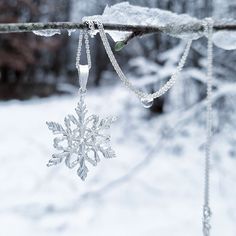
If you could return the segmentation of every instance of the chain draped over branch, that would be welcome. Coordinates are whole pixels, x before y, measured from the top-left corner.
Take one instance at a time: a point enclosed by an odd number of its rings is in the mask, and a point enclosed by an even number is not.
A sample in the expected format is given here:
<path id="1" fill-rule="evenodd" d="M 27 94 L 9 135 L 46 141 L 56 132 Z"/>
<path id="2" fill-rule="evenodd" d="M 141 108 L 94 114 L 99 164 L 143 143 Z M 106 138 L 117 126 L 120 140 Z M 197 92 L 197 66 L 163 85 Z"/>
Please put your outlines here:
<path id="1" fill-rule="evenodd" d="M 103 25 L 105 30 L 120 31 L 126 31 L 135 32 L 136 35 L 141 35 L 145 34 L 162 32 L 167 33 L 178 32 L 200 32 L 204 30 L 203 24 L 198 23 L 194 23 L 186 24 L 179 25 L 177 29 L 167 25 L 165 27 L 161 26 L 157 26 L 153 27 L 154 26 L 131 25 L 117 24 L 112 24 L 104 23 Z M 88 25 L 84 23 L 62 22 L 56 22 L 40 23 L 37 22 L 33 23 L 12 23 L 0 24 L 0 33 L 8 33 L 27 32 L 31 32 L 36 30 L 59 29 L 63 29 L 67 30 L 74 29 L 88 29 Z M 223 30 L 236 30 L 236 20 L 232 20 L 228 22 L 216 21 L 213 27 L 214 31 Z"/>

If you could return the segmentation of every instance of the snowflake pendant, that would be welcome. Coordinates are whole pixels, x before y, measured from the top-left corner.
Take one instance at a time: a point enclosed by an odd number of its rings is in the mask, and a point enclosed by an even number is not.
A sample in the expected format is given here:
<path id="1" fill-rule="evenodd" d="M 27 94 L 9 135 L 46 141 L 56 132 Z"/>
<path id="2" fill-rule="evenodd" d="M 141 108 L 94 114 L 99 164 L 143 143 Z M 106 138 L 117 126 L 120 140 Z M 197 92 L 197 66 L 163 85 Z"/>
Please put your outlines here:
<path id="1" fill-rule="evenodd" d="M 97 115 L 93 115 L 86 117 L 87 111 L 86 106 L 84 102 L 84 94 L 80 94 L 80 99 L 77 106 L 75 110 L 77 116 L 72 115 L 68 115 L 64 120 L 65 128 L 60 124 L 55 122 L 46 122 L 48 127 L 54 134 L 59 136 L 54 138 L 54 148 L 60 151 L 60 153 L 54 153 L 46 166 L 51 166 L 56 165 L 60 163 L 65 159 L 65 164 L 68 168 L 72 168 L 79 164 L 77 172 L 78 176 L 84 181 L 87 176 L 88 170 L 87 163 L 91 163 L 95 167 L 99 161 L 101 156 L 105 158 L 115 158 L 115 153 L 110 145 L 110 136 L 104 133 L 105 130 L 109 129 L 111 125 L 116 119 L 115 117 L 108 117 L 104 119 L 100 119 Z"/>

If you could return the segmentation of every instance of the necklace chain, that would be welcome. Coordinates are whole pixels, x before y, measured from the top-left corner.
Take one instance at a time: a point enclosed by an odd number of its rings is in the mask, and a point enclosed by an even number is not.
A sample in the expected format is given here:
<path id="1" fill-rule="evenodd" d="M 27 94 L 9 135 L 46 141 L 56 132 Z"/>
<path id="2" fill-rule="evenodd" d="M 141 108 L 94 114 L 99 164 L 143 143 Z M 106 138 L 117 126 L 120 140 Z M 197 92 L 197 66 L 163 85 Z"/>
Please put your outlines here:
<path id="1" fill-rule="evenodd" d="M 203 235 L 205 236 L 209 236 L 210 234 L 211 224 L 210 226 L 211 210 L 209 204 L 210 179 L 210 169 L 211 149 L 212 127 L 212 98 L 211 100 L 212 94 L 212 75 L 213 67 L 212 69 L 213 57 L 213 44 L 212 40 L 213 28 L 213 21 L 211 18 L 207 18 L 204 23 L 205 31 L 208 35 L 207 56 L 207 110 L 206 121 L 207 129 L 206 144 L 205 159 L 205 163 L 204 184 L 204 195 L 203 216 Z"/>
<path id="2" fill-rule="evenodd" d="M 76 67 L 78 70 L 80 63 L 81 55 L 83 40 L 83 37 L 85 42 L 85 47 L 86 51 L 87 61 L 89 69 L 91 69 L 91 58 L 89 42 L 89 38 L 87 30 L 81 30 L 80 32 L 78 45 L 76 59 Z"/>
<path id="3" fill-rule="evenodd" d="M 110 45 L 105 32 L 103 25 L 100 21 L 86 21 L 87 22 L 91 31 L 92 32 L 93 32 L 95 28 L 94 24 L 96 24 L 102 41 L 107 54 L 118 76 L 123 83 L 126 87 L 137 95 L 139 99 L 144 99 L 144 98 L 152 100 L 161 96 L 165 93 L 175 84 L 178 74 L 180 73 L 184 66 L 193 40 L 189 40 L 187 43 L 182 56 L 180 60 L 176 70 L 172 75 L 170 79 L 157 91 L 153 93 L 146 93 L 134 87 L 132 84 L 125 75 L 119 65 L 113 53 Z"/>

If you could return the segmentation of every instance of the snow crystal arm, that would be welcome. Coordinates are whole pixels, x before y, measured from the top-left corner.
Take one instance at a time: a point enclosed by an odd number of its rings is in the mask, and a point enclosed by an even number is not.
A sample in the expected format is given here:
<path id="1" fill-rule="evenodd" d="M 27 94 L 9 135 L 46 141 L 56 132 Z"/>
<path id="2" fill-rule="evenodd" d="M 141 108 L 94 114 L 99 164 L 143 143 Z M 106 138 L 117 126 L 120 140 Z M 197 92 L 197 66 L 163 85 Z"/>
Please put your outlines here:
<path id="1" fill-rule="evenodd" d="M 182 33 L 185 32 L 196 32 L 203 31 L 203 27 L 202 24 L 196 23 L 179 25 L 178 29 L 170 26 L 163 27 L 159 27 L 136 25 L 112 24 L 103 23 L 105 30 L 120 31 L 126 31 L 135 32 L 135 35 L 153 33 L 161 32 L 168 33 L 178 33 L 178 31 Z M 67 29 L 65 30 L 74 29 L 84 29 L 89 27 L 85 23 L 62 22 L 49 22 L 47 23 L 18 23 L 0 24 L 0 33 L 28 32 L 36 30 L 59 29 Z M 221 22 L 219 21 L 214 24 L 214 31 L 223 30 L 236 30 L 236 19 L 235 21 L 225 22 Z"/>

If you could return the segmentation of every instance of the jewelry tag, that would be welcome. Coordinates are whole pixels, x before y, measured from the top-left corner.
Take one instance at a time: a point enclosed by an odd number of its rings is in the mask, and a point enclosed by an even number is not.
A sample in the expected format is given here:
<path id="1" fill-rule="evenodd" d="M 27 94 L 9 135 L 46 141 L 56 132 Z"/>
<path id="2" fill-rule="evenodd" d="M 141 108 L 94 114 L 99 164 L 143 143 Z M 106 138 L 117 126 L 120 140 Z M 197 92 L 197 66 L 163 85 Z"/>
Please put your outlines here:
<path id="1" fill-rule="evenodd" d="M 79 81 L 80 87 L 82 91 L 86 91 L 86 87 L 88 79 L 89 73 L 89 66 L 87 65 L 83 65 L 79 64 L 77 68 L 78 70 Z"/>

